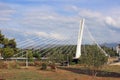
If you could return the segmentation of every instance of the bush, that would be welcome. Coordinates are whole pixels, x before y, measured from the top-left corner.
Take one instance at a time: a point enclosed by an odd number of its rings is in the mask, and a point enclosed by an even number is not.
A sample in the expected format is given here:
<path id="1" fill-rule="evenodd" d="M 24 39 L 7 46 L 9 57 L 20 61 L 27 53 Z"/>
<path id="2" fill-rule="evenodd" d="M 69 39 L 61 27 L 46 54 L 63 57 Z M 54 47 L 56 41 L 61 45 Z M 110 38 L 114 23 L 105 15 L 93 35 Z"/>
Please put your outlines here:
<path id="1" fill-rule="evenodd" d="M 46 70 L 47 68 L 47 64 L 46 63 L 42 63 L 41 71 L 42 70 Z"/>

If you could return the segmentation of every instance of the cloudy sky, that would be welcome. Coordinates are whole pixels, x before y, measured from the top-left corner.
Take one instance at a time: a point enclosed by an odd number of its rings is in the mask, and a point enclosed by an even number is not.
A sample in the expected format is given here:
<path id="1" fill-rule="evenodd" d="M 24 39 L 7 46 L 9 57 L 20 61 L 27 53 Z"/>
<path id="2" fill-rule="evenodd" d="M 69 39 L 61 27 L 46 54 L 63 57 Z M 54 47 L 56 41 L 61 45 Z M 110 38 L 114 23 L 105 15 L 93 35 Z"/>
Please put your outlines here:
<path id="1" fill-rule="evenodd" d="M 90 38 L 86 29 L 88 28 L 95 40 L 99 43 L 101 43 L 120 42 L 120 36 L 119 38 L 120 30 L 120 0 L 0 0 L 0 28 L 1 30 L 6 36 L 7 37 L 16 39 L 18 45 L 22 45 L 23 46 L 28 44 L 42 44 L 48 42 L 55 44 L 59 42 L 60 43 L 76 43 L 77 41 L 77 36 L 79 27 L 79 23 L 82 18 L 85 18 L 85 22 L 84 37 L 84 41 L 82 42 L 86 43 L 89 42 Z"/>

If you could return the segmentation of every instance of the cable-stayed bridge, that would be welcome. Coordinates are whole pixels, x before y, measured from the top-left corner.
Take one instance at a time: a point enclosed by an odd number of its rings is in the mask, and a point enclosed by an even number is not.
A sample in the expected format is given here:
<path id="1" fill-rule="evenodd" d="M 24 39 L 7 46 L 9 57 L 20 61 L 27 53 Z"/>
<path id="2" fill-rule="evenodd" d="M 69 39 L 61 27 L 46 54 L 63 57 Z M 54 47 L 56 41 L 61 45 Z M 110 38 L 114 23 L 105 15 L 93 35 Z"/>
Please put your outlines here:
<path id="1" fill-rule="evenodd" d="M 94 38 L 88 28 L 85 26 L 84 25 L 85 20 L 83 18 L 80 22 L 80 26 L 79 26 L 77 31 L 72 31 L 75 33 L 71 33 L 68 29 L 69 32 L 67 33 L 71 34 L 70 37 L 70 39 L 64 38 L 62 37 L 62 40 L 61 37 L 62 36 L 57 35 L 52 35 L 52 37 L 46 34 L 42 33 L 41 34 L 45 35 L 41 37 L 34 36 L 33 38 L 33 36 L 29 39 L 22 41 L 20 41 L 16 44 L 18 45 L 17 47 L 19 48 L 19 52 L 14 55 L 12 55 L 14 56 L 8 59 L 15 59 L 20 60 L 20 59 L 24 60 L 28 60 L 28 52 L 29 54 L 28 50 L 31 50 L 32 52 L 39 53 L 39 54 L 42 58 L 40 59 L 47 59 L 52 56 L 52 57 L 56 58 L 57 56 L 62 57 L 64 54 L 67 58 L 68 54 L 69 56 L 70 54 L 73 59 L 77 59 L 80 58 L 82 52 L 81 51 L 83 50 L 81 46 L 82 46 L 82 44 L 86 38 L 83 37 L 85 37 L 84 34 L 87 33 L 88 33 L 89 37 L 91 41 L 91 43 L 92 43 L 96 44 L 101 51 L 107 56 L 108 56 L 107 54 L 100 46 Z M 27 37 L 28 35 L 29 37 L 29 33 L 25 32 Z M 63 33 L 67 30 L 63 31 L 60 32 Z"/>
<path id="2" fill-rule="evenodd" d="M 82 51 L 81 46 L 83 42 L 84 42 L 86 38 L 85 39 L 84 33 L 86 34 L 87 32 L 90 39 L 92 44 L 93 43 L 96 44 L 101 51 L 107 56 L 108 56 L 106 52 L 102 49 L 96 41 L 87 27 L 88 26 L 84 26 L 84 24 L 85 20 L 83 18 L 80 22 L 80 26 L 79 26 L 77 31 L 73 31 L 76 33 L 70 33 L 70 32 L 67 34 L 65 35 L 71 34 L 68 40 L 66 37 L 68 36 L 64 36 L 64 38 L 57 34 L 55 34 L 51 36 L 48 35 L 50 34 L 40 33 L 41 34 L 45 36 L 38 37 L 34 36 L 33 38 L 33 36 L 30 38 L 26 40 L 20 41 L 16 44 L 19 46 L 17 46 L 19 49 L 19 53 L 15 54 L 11 59 L 27 59 L 27 51 L 25 51 L 29 49 L 33 51 L 31 52 L 36 52 L 40 54 L 38 55 L 41 55 L 43 60 L 44 59 L 45 59 L 52 55 L 56 55 L 54 57 L 58 55 L 58 57 L 61 53 L 67 55 L 65 54 L 70 55 L 73 57 L 75 58 L 73 59 L 78 59 L 81 55 L 81 49 Z M 24 32 L 26 33 L 26 36 L 29 36 L 29 33 Z M 61 32 L 61 33 L 65 33 L 66 30 L 62 31 Z M 53 50 L 57 52 L 53 54 Z M 70 28 L 66 29 L 69 30 L 69 29 Z"/>

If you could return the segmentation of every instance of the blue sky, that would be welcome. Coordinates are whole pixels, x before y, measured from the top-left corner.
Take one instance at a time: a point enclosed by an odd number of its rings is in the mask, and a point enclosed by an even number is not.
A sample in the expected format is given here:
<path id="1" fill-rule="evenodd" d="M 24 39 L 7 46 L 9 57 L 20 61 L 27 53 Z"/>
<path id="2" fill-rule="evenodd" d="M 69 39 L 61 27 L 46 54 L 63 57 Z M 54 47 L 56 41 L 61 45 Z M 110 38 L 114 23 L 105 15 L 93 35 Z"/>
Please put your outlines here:
<path id="1" fill-rule="evenodd" d="M 42 45 L 41 40 L 45 43 L 51 40 L 51 44 L 53 42 L 54 44 L 59 43 L 66 43 L 67 41 L 67 44 L 72 43 L 76 43 L 77 41 L 77 35 L 79 27 L 79 21 L 83 18 L 85 18 L 85 25 L 90 31 L 93 36 L 98 43 L 101 43 L 120 42 L 120 36 L 119 38 L 120 30 L 120 0 L 0 0 L 0 28 L 5 35 L 10 38 L 15 38 L 18 43 L 18 45 L 21 45 L 21 43 L 25 43 L 28 42 L 33 44 L 37 44 L 41 43 Z M 84 31 L 84 36 L 83 43 L 87 43 L 91 41 L 85 27 Z"/>

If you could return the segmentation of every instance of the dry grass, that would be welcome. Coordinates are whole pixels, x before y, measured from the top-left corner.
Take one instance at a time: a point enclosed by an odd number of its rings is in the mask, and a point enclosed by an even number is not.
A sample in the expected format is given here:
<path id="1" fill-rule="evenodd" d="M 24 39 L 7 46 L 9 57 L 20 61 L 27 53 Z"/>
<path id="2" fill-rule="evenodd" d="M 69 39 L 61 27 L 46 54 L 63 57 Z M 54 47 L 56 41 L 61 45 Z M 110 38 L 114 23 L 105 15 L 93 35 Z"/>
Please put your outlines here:
<path id="1" fill-rule="evenodd" d="M 84 69 L 82 68 L 80 67 L 82 66 L 77 66 L 63 67 L 57 68 L 57 71 L 54 71 L 49 68 L 47 69 L 49 70 L 40 70 L 40 67 L 30 66 L 26 69 L 24 66 L 24 68 L 16 69 L 0 69 L 0 79 L 9 80 L 93 80 L 93 78 L 90 74 L 86 73 Z M 120 80 L 120 66 L 105 66 L 102 70 L 102 72 L 106 75 L 99 76 L 95 79 L 98 80 Z M 112 74 L 109 73 L 114 73 L 119 75 L 117 76 L 116 76 Z"/>

